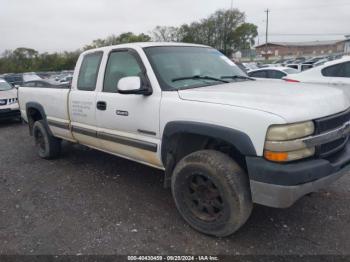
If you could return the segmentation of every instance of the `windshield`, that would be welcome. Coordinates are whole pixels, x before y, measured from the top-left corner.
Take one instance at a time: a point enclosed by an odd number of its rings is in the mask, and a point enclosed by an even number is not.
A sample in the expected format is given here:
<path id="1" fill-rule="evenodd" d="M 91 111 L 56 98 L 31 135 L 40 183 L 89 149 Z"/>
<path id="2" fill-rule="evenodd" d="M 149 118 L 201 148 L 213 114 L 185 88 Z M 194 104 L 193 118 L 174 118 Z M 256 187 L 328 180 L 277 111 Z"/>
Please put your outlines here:
<path id="1" fill-rule="evenodd" d="M 8 83 L 4 81 L 1 81 L 0 79 L 0 91 L 4 91 L 11 90 L 13 87 Z"/>
<path id="2" fill-rule="evenodd" d="M 236 81 L 248 76 L 238 67 L 231 60 L 215 49 L 202 47 L 186 47 L 166 46 L 164 47 L 149 47 L 144 49 L 147 56 L 160 83 L 163 90 L 175 90 L 222 84 L 229 81 Z M 235 76 L 239 76 L 243 78 L 235 78 Z M 224 79 L 225 81 L 219 80 Z"/>

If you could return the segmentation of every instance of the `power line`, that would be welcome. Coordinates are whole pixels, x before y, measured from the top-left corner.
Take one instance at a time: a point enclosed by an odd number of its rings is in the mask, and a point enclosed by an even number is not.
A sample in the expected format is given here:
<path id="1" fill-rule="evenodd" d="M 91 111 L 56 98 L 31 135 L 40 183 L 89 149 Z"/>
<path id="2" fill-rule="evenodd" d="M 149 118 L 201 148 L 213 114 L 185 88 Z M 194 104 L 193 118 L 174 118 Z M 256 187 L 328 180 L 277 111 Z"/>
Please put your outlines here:
<path id="1" fill-rule="evenodd" d="M 348 33 L 269 33 L 269 36 L 341 36 L 339 35 L 344 36 L 350 34 Z M 263 35 L 263 33 L 259 33 L 259 35 Z"/>
<path id="2" fill-rule="evenodd" d="M 292 8 L 294 7 L 289 8 L 287 7 L 283 8 L 279 8 L 273 9 L 274 11 L 297 10 L 314 9 L 326 7 L 333 7 L 346 6 L 350 5 L 350 3 L 349 2 L 345 2 L 343 3 L 337 3 L 329 4 L 317 5 L 302 7 Z"/>

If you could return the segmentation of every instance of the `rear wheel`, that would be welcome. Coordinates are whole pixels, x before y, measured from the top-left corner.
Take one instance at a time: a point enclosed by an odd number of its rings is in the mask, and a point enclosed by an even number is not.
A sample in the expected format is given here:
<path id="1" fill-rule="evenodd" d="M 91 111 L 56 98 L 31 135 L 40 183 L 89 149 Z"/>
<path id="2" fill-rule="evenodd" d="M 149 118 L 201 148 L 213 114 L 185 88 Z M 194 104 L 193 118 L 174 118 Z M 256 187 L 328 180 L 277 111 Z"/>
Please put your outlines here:
<path id="1" fill-rule="evenodd" d="M 33 128 L 33 135 L 35 140 L 35 144 L 38 152 L 38 155 L 42 158 L 47 159 L 51 159 L 59 156 L 59 155 L 61 151 L 61 140 L 56 138 L 49 134 L 49 133 L 43 120 L 40 120 L 35 122 Z"/>
<path id="2" fill-rule="evenodd" d="M 172 179 L 172 192 L 177 207 L 182 216 L 192 227 L 201 232 L 210 235 L 221 237 L 229 236 L 239 229 L 246 221 L 250 216 L 252 208 L 252 204 L 248 177 L 240 167 L 228 156 L 220 152 L 211 150 L 205 150 L 196 152 L 186 157 L 177 164 Z"/>

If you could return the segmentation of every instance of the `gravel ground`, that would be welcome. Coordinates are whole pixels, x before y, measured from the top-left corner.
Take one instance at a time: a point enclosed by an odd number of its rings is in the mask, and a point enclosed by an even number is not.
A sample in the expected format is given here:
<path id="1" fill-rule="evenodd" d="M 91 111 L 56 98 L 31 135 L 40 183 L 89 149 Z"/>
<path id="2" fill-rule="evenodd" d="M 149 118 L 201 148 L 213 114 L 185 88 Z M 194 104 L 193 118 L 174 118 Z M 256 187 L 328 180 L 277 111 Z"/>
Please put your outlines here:
<path id="1" fill-rule="evenodd" d="M 52 161 L 42 160 L 37 156 L 32 139 L 28 134 L 27 126 L 16 123 L 0 123 L 0 254 L 169 254 L 209 254 L 213 255 L 252 254 L 334 254 L 350 255 L 350 175 L 346 176 L 326 189 L 306 197 L 290 209 L 280 210 L 259 206 L 255 206 L 252 216 L 244 227 L 232 237 L 221 239 L 205 236 L 191 229 L 182 219 L 176 209 L 170 191 L 162 187 L 162 172 L 116 157 L 80 146 L 64 143 L 62 158 Z"/>

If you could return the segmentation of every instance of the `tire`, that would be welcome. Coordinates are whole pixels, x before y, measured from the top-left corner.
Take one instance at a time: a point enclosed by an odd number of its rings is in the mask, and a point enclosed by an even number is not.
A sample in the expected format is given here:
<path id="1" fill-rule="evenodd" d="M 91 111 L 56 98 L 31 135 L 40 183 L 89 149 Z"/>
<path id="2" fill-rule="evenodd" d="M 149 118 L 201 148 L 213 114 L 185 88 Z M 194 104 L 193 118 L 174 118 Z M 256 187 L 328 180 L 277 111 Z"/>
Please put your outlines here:
<path id="1" fill-rule="evenodd" d="M 37 148 L 38 154 L 41 158 L 46 159 L 51 159 L 55 158 L 59 156 L 61 151 L 61 140 L 56 138 L 49 134 L 49 133 L 43 120 L 39 120 L 34 123 L 33 130 L 33 135 L 35 140 L 35 144 Z"/>
<path id="2" fill-rule="evenodd" d="M 184 219 L 195 229 L 205 234 L 218 237 L 225 237 L 231 235 L 244 225 L 251 213 L 253 205 L 252 203 L 248 176 L 244 172 L 232 158 L 220 152 L 212 150 L 204 150 L 190 154 L 180 161 L 175 168 L 172 178 L 172 192 L 177 208 Z"/>

